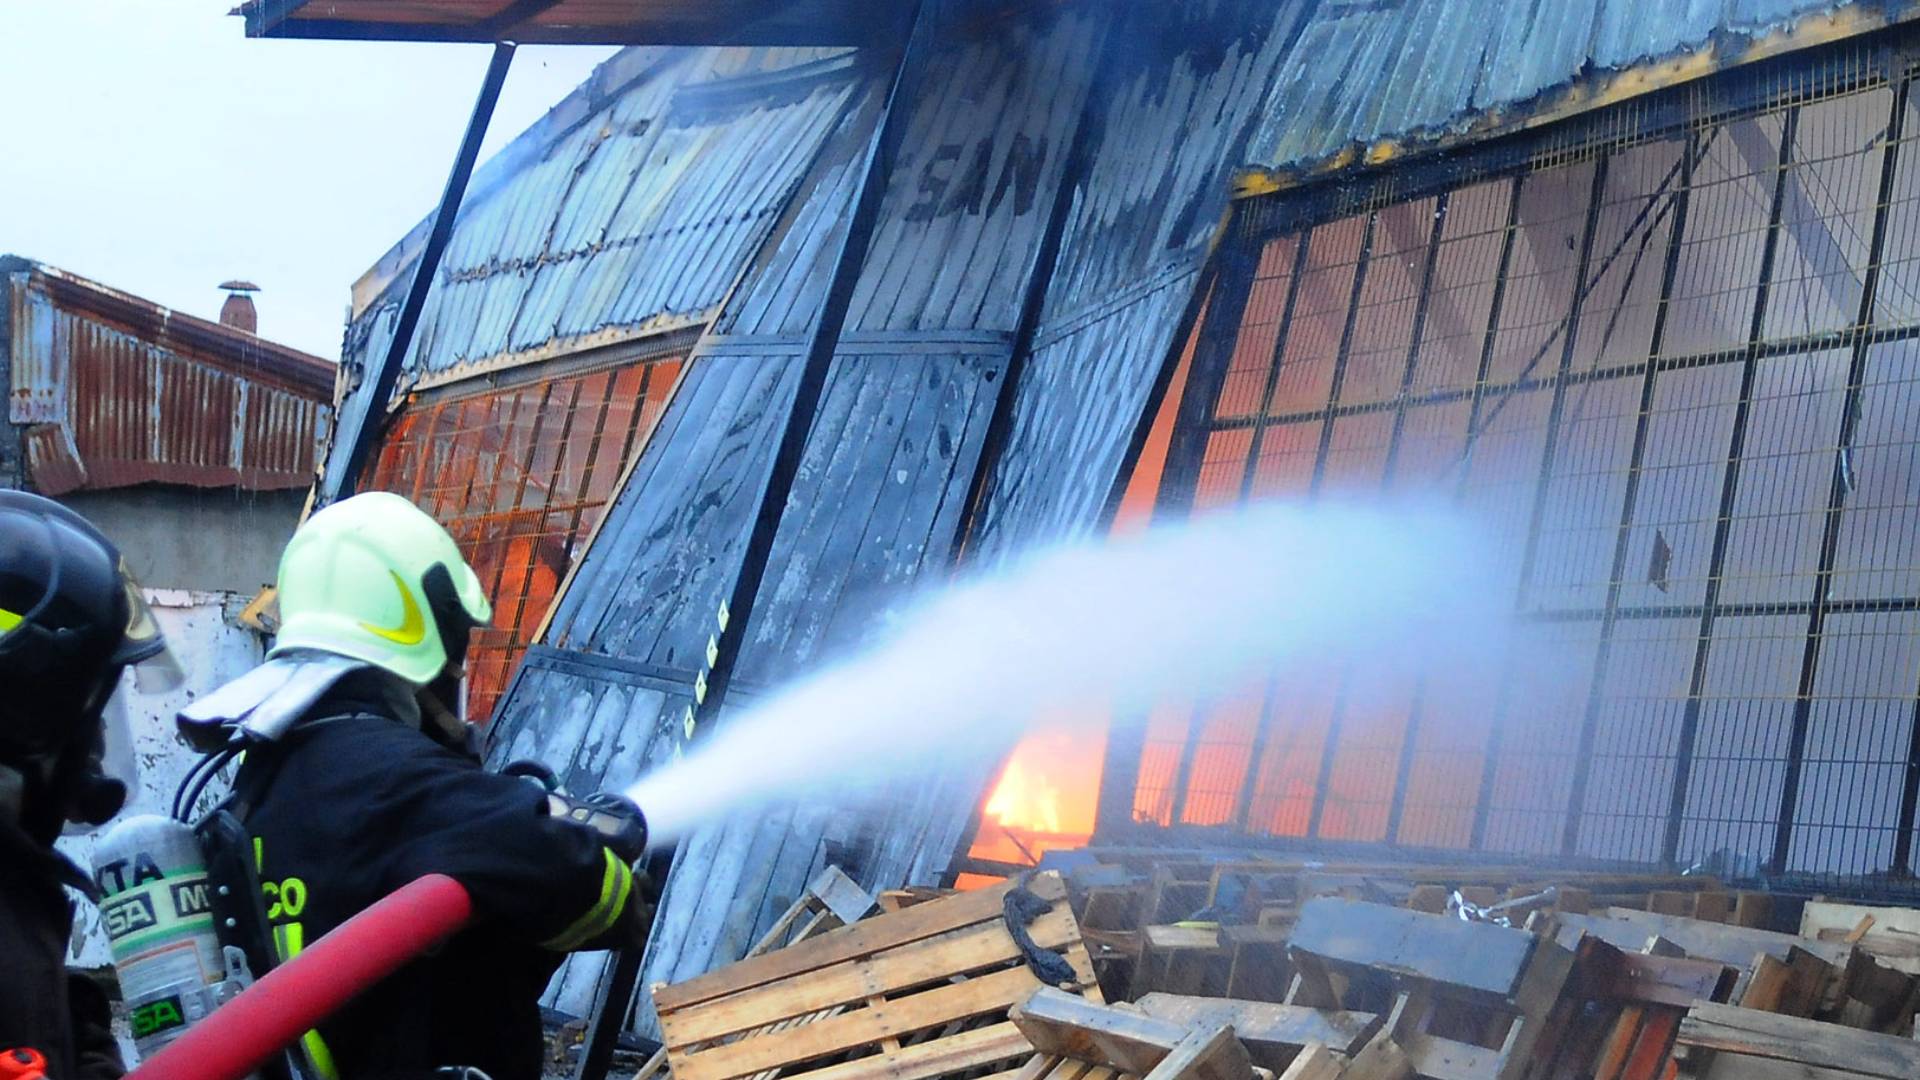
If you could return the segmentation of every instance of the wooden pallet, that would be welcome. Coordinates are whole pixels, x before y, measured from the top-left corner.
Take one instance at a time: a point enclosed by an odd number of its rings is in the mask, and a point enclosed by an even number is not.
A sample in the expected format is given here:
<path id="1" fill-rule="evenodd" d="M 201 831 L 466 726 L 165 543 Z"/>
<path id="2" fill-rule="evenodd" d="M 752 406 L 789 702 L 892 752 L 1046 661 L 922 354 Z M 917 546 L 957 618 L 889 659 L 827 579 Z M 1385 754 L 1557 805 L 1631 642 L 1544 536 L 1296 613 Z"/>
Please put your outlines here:
<path id="1" fill-rule="evenodd" d="M 1013 1066 L 1031 1056 L 1031 1046 L 1007 1017 L 1009 1009 L 1041 987 L 1003 921 L 1002 904 L 1011 884 L 916 904 L 653 992 L 673 1080 L 769 1080 L 804 1077 L 814 1080 L 923 1080 Z M 1063 955 L 1075 974 L 1072 989 L 1098 999 L 1092 966 L 1058 874 L 1036 875 L 1027 887 L 1053 907 L 1026 928 L 1038 946 Z"/>
<path id="2" fill-rule="evenodd" d="M 1325 1009 L 1342 1008 L 1357 982 L 1386 981 L 1391 1000 L 1384 1029 L 1421 1075 L 1446 1077 L 1450 1080 L 1519 1080 L 1543 1050 L 1572 968 L 1575 953 L 1552 940 L 1512 929 L 1375 904 L 1325 897 L 1304 904 L 1290 947 L 1294 975 L 1287 1003 Z"/>
<path id="3" fill-rule="evenodd" d="M 1907 1080 L 1920 1075 L 1920 1041 L 1860 1031 L 1838 1025 L 1703 1002 L 1691 1008 L 1679 1027 L 1680 1076 L 1700 1080 Z"/>
<path id="4" fill-rule="evenodd" d="M 1371 1014 L 1324 1011 L 1265 1003 L 1154 995 L 1136 1006 L 1105 1006 L 1051 990 L 1041 990 L 1011 1013 L 1015 1022 L 1041 1055 L 1020 1080 L 1089 1080 L 1088 1075 L 1060 1071 L 1066 1061 L 1099 1070 L 1098 1080 L 1273 1080 L 1276 1074 L 1284 1080 L 1405 1080 L 1413 1073 L 1410 1061 Z"/>
<path id="5" fill-rule="evenodd" d="M 759 956 L 779 948 L 790 946 L 837 928 L 854 924 L 875 908 L 876 900 L 836 866 L 828 865 L 823 868 L 808 885 L 806 890 L 746 953 L 742 960 Z M 667 1065 L 667 1049 L 662 1045 L 637 1071 L 632 1080 L 649 1080 L 663 1073 Z"/>

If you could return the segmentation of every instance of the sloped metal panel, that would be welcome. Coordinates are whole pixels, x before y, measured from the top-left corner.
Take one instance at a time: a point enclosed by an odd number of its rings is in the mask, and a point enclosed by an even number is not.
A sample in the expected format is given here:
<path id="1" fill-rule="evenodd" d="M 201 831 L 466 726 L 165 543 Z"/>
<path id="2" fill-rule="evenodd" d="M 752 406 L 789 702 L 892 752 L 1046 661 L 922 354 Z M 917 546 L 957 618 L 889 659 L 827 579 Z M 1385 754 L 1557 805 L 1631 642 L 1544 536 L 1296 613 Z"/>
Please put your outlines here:
<path id="1" fill-rule="evenodd" d="M 802 62 L 782 54 L 761 70 L 721 75 L 722 50 L 695 50 L 674 54 L 561 136 L 511 179 L 464 206 L 407 360 L 408 375 L 447 378 L 499 358 L 531 360 L 544 345 L 573 350 L 706 320 L 783 206 L 858 81 L 853 53 Z M 350 360 L 369 360 L 379 310 L 399 304 L 406 280 L 398 276 L 381 304 L 361 314 L 348 338 Z"/>
<path id="2" fill-rule="evenodd" d="M 1096 4 L 987 30 L 966 27 L 928 58 L 868 256 L 741 656 L 736 695 L 768 688 L 867 638 L 879 617 L 923 576 L 949 566 L 1028 290 L 1106 27 Z M 871 99 L 843 120 L 753 271 L 696 352 L 684 382 L 555 613 L 547 642 L 688 680 L 700 664 L 720 599 L 730 585 L 811 324 L 817 313 L 876 113 Z M 679 978 L 736 957 L 829 858 L 868 885 L 889 885 L 943 871 L 987 775 L 951 784 L 915 783 L 870 793 L 852 806 L 803 803 L 738 817 L 688 838 L 661 909 L 644 979 Z M 524 678 L 502 711 L 510 719 L 545 693 Z M 541 756 L 562 761 L 575 754 L 557 729 L 538 741 Z M 576 993 L 575 972 L 557 993 Z"/>
<path id="3" fill-rule="evenodd" d="M 483 169 L 462 212 L 405 361 L 399 393 L 706 323 L 762 243 L 863 79 L 856 55 L 842 50 L 634 50 L 620 54 L 601 68 L 633 75 L 624 86 L 602 87 L 597 79 L 555 108 L 569 123 L 540 122 L 500 154 L 512 172 Z M 367 416 L 368 367 L 384 356 L 412 270 L 390 271 L 382 292 L 354 316 L 343 351 L 346 392 L 333 445 L 342 452 Z"/>
<path id="4" fill-rule="evenodd" d="M 1125 29 L 1133 38 L 1180 43 L 1168 52 L 1126 52 L 1103 76 L 1104 123 L 1066 228 L 1045 298 L 1045 317 L 1015 397 L 1009 437 L 968 540 L 976 557 L 989 561 L 1025 545 L 1071 535 L 1093 526 L 1116 482 L 1126 447 L 1141 417 L 1154 376 L 1170 353 L 1210 240 L 1228 202 L 1228 177 L 1295 47 L 1303 12 L 1296 4 L 1256 11 L 1249 5 L 1220 2 L 1173 6 Z"/>
<path id="5" fill-rule="evenodd" d="M 1745 42 L 1829 16 L 1902 20 L 1916 15 L 1916 5 L 1895 0 L 1703 0 L 1658 4 L 1619 0 L 1543 4 L 1532 0 L 1408 0 L 1396 4 L 1327 0 L 1312 7 L 1305 30 L 1291 50 L 1250 149 L 1250 159 L 1268 168 L 1307 167 L 1348 150 L 1387 140 L 1405 141 L 1440 137 L 1508 112 L 1523 118 L 1531 104 L 1582 79 L 1711 47 L 1717 64 L 1737 62 Z"/>

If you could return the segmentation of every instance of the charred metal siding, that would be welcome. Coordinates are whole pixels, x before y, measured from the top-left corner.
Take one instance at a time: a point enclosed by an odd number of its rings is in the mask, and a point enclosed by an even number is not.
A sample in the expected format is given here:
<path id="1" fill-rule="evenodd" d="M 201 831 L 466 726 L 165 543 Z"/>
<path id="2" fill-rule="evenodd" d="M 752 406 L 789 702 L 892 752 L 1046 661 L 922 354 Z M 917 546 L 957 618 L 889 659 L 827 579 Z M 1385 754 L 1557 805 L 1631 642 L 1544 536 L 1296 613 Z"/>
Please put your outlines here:
<path id="1" fill-rule="evenodd" d="M 1073 535 L 1094 526 L 1115 483 L 1156 374 L 1170 354 L 1215 229 L 1227 208 L 1230 176 L 1242 161 L 1249 132 L 1277 93 L 1274 81 L 1302 25 L 1303 5 L 1254 5 L 1218 0 L 1144 11 L 1121 29 L 1128 41 L 1102 75 L 1103 122 L 1047 287 L 1043 321 L 1015 397 L 1009 440 L 973 525 L 970 543 L 979 558 L 992 559 L 1024 545 Z"/>
<path id="2" fill-rule="evenodd" d="M 585 88 L 560 109 L 581 113 L 562 131 L 540 123 L 501 154 L 516 170 L 504 178 L 487 169 L 463 210 L 406 358 L 399 393 L 707 323 L 767 235 L 858 82 L 854 55 L 841 50 L 693 50 L 627 50 L 606 65 L 631 75 L 623 88 Z M 402 269 L 349 327 L 343 361 L 351 389 L 342 424 L 356 427 L 366 413 L 364 371 L 387 350 L 411 269 Z M 349 445 L 345 426 L 334 446 Z"/>
<path id="3" fill-rule="evenodd" d="M 1541 3 L 1536 0 L 1413 0 L 1389 5 L 1355 0 L 1325 0 L 1313 9 L 1281 72 L 1275 96 L 1250 147 L 1254 161 L 1272 168 L 1307 165 L 1385 141 L 1435 140 L 1480 126 L 1526 121 L 1543 100 L 1590 76 L 1656 62 L 1711 48 L 1716 66 L 1733 61 L 1747 43 L 1835 16 L 1882 16 L 1888 21 L 1914 17 L 1916 5 L 1898 0 L 1844 3 L 1833 0 L 1718 0 L 1657 4 L 1628 0 L 1593 0 L 1583 3 Z"/>
<path id="4" fill-rule="evenodd" d="M 952 34 L 928 59 L 864 269 L 742 652 L 736 693 L 748 698 L 863 640 L 921 576 L 950 566 L 985 439 L 1106 25 L 1086 6 Z M 878 101 L 870 98 L 834 137 L 786 223 L 692 359 L 684 382 L 556 612 L 547 642 L 586 654 L 572 658 L 573 670 L 606 667 L 605 683 L 585 686 L 559 664 L 531 659 L 503 709 L 496 738 L 507 747 L 580 768 L 581 724 L 547 726 L 536 718 L 560 696 L 588 706 L 622 678 L 647 677 L 679 689 L 629 715 L 634 729 L 672 735 L 722 595 L 730 584 L 838 240 Z M 664 899 L 644 977 L 649 981 L 680 979 L 737 956 L 829 857 L 870 886 L 935 877 L 945 868 L 992 763 L 827 804 L 810 801 L 738 816 L 688 839 Z M 579 1004 L 593 977 L 576 961 L 560 982 L 560 1007 Z M 664 756 L 674 740 L 658 737 L 639 754 Z"/>
<path id="5" fill-rule="evenodd" d="M 320 360 L 54 272 L 24 268 L 9 274 L 9 417 L 24 441 L 24 478 L 45 495 L 153 483 L 260 490 L 300 489 L 311 483 L 318 449 L 329 421 L 333 367 Z"/>

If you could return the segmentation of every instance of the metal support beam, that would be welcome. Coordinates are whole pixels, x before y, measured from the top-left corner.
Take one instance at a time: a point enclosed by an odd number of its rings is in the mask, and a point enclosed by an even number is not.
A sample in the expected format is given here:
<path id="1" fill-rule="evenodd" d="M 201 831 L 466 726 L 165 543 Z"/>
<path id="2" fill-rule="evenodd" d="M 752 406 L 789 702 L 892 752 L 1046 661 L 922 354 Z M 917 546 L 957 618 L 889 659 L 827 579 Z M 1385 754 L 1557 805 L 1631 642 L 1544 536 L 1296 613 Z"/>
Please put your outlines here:
<path id="1" fill-rule="evenodd" d="M 1458 466 L 1460 470 L 1453 498 L 1456 504 L 1463 500 L 1471 473 L 1473 447 L 1480 429 L 1486 383 L 1490 370 L 1507 288 L 1518 223 L 1518 202 L 1523 176 L 1516 175 L 1509 184 L 1506 220 L 1492 298 L 1489 303 L 1488 320 L 1470 403 L 1465 443 Z M 1490 807 L 1510 695 L 1511 678 L 1509 673 L 1501 681 L 1490 722 L 1468 847 L 1474 850 L 1482 848 L 1490 815 Z"/>
<path id="2" fill-rule="evenodd" d="M 1207 302 L 1204 320 L 1199 323 L 1199 334 L 1172 435 L 1156 516 L 1183 521 L 1192 511 L 1218 398 L 1231 362 L 1258 262 L 1259 241 L 1249 234 L 1229 235 L 1216 259 L 1220 267 L 1214 273 L 1215 292 Z"/>
<path id="3" fill-rule="evenodd" d="M 905 134 L 904 103 L 909 100 L 922 37 L 927 33 L 929 4 L 922 0 L 904 27 L 900 56 L 867 149 L 864 169 L 821 307 L 810 333 L 794 395 L 787 407 L 774 457 L 756 498 L 756 511 L 744 545 L 740 565 L 717 620 L 718 629 L 710 645 L 708 668 L 687 717 L 689 739 L 709 729 L 723 705 L 783 514 L 789 500 L 884 197 L 892 165 Z M 631 1012 L 644 957 L 638 949 L 617 952 L 589 1023 L 589 1038 L 573 1080 L 605 1080 L 617 1038 Z M 676 851 L 671 850 L 655 857 L 662 885 L 670 874 Z"/>
<path id="4" fill-rule="evenodd" d="M 1694 755 L 1726 559 L 1759 358 L 1757 343 L 1761 339 L 1778 247 L 1787 172 L 1799 114 L 1798 108 L 1786 112 L 1779 149 L 1768 226 L 1748 336 L 1748 352 L 1742 368 L 1742 379 L 1733 418 L 1705 588 L 1703 614 L 1699 623 L 1687 701 L 1679 734 L 1670 802 L 1668 836 L 1673 848 L 1662 852 L 1662 862 L 1675 863 L 1691 781 Z"/>
<path id="5" fill-rule="evenodd" d="M 348 431 L 349 443 L 336 468 L 330 466 L 316 489 L 315 510 L 354 493 L 375 446 L 384 433 L 389 402 L 413 339 L 426 300 L 454 228 L 469 180 L 515 52 L 514 43 L 503 42 L 496 45 L 448 178 L 427 241 L 418 259 L 389 345 L 377 368 L 365 374 L 369 387 L 356 427 Z"/>
<path id="6" fill-rule="evenodd" d="M 1870 344 L 1863 338 L 1857 339 L 1851 352 L 1845 398 L 1826 507 L 1809 623 L 1790 734 L 1787 768 L 1783 784 L 1770 865 L 1773 873 L 1784 873 L 1790 853 L 1811 717 L 1812 703 L 1838 553 L 1839 532 L 1851 484 L 1848 456 L 1857 437 Z M 1890 208 L 1895 198 L 1896 154 L 1902 140 L 1911 84 L 1903 78 L 1895 85 L 1882 154 L 1877 201 L 1856 324 L 1869 327 L 1874 321 Z M 1913 817 L 1903 789 L 1902 823 L 1909 842 Z M 1900 66 L 1885 56 L 1881 59 L 1887 70 L 1901 71 Z M 1903 844 L 1895 858 L 1904 861 L 1911 843 Z"/>
<path id="7" fill-rule="evenodd" d="M 1390 493 L 1396 478 L 1425 326 L 1430 312 L 1433 285 L 1451 197 L 1449 192 L 1442 192 L 1436 199 L 1427 240 L 1427 247 L 1403 373 L 1395 403 L 1394 416 L 1382 477 L 1382 491 Z M 1428 687 L 1425 673 L 1415 681 L 1397 762 L 1383 840 L 1397 844 L 1405 811 L 1406 796 L 1417 748 L 1421 716 L 1425 708 Z"/>
<path id="8" fill-rule="evenodd" d="M 1335 423 L 1333 409 L 1340 400 L 1380 212 L 1376 210 L 1367 214 L 1358 254 L 1341 337 L 1334 359 L 1326 413 L 1320 435 L 1308 497 L 1309 501 L 1318 501 L 1324 483 Z M 1344 728 L 1345 714 L 1356 676 L 1350 666 L 1339 675 L 1339 686 L 1330 710 L 1306 832 L 1309 837 L 1320 837 L 1328 793 Z"/>

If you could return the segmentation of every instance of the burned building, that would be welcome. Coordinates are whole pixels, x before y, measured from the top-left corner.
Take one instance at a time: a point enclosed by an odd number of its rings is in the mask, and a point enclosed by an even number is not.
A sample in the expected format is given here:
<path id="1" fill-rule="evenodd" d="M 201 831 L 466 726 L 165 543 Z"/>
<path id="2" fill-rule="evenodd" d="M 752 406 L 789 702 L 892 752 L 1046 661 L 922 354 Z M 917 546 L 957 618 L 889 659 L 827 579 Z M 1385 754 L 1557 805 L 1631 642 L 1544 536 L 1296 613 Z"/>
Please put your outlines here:
<path id="1" fill-rule="evenodd" d="M 737 704 L 861 642 L 890 603 L 963 563 L 988 564 L 1024 546 L 1256 499 L 1386 491 L 1437 492 L 1493 522 L 1512 605 L 1539 641 L 1482 684 L 1337 672 L 1310 685 L 1264 684 L 1204 706 L 1174 702 L 1070 764 L 1105 757 L 1092 832 L 1101 839 L 1716 867 L 1722 874 L 1875 894 L 1909 888 L 1920 777 L 1920 433 L 1915 309 L 1912 4 L 1742 0 L 1685 7 L 1485 1 L 926 4 L 910 39 L 877 41 L 847 4 L 769 5 L 766 24 L 643 4 L 621 16 L 578 0 L 437 22 L 381 1 L 256 4 L 252 31 L 268 35 L 714 42 L 624 51 L 479 174 L 432 276 L 389 403 L 377 375 L 431 233 L 425 223 L 360 283 L 346 361 L 350 384 L 328 483 L 353 480 L 344 450 L 368 423 L 385 430 L 364 482 L 415 497 L 467 545 L 505 616 L 478 652 L 497 756 L 544 758 L 579 788 L 619 786 L 699 733 L 714 640 L 741 635 L 724 698 Z M 959 769 L 860 812 L 810 803 L 739 816 L 682 847 L 647 959 L 649 981 L 681 978 L 738 955 L 829 857 L 870 886 L 936 880 L 965 867 L 991 775 Z M 557 993 L 584 1002 L 598 969 L 576 961 Z M 744 574 L 754 603 L 742 626 L 727 623 Z"/>

